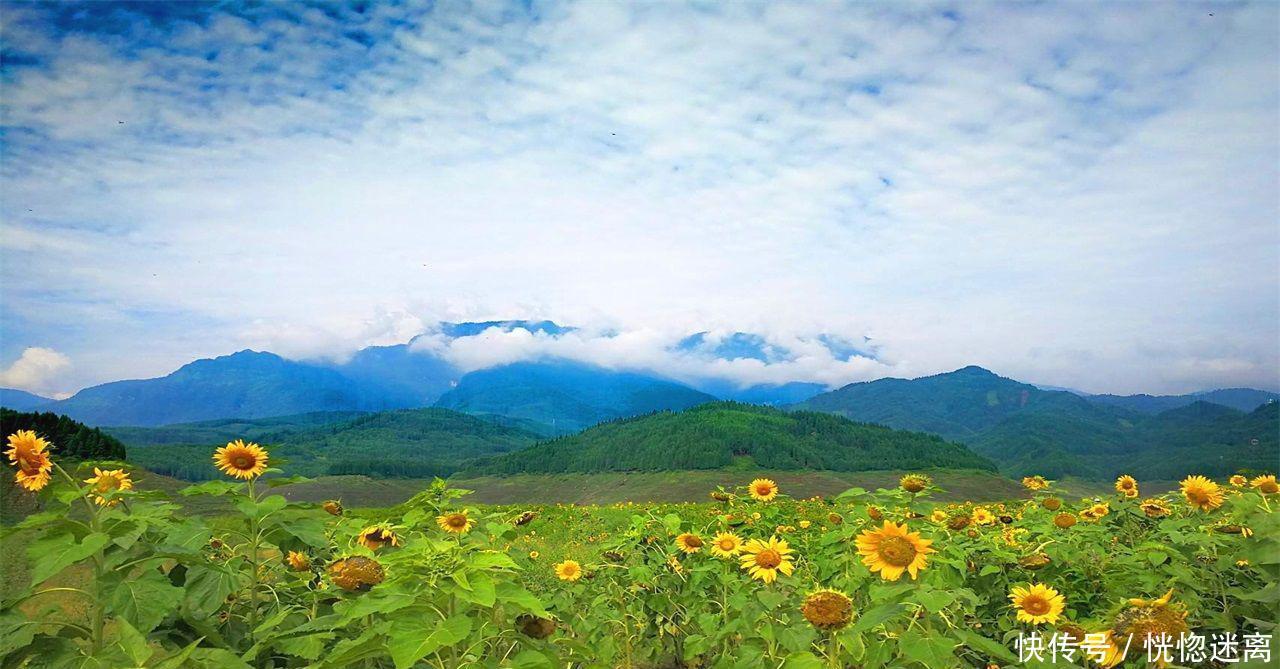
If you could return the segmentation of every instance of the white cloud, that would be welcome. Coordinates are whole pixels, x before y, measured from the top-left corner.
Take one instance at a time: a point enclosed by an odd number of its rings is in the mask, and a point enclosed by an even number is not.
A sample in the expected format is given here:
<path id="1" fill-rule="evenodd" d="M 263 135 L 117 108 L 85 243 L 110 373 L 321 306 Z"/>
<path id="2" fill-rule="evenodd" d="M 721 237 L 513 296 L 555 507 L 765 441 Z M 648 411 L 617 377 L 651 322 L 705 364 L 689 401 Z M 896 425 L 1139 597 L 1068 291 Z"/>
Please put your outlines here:
<path id="1" fill-rule="evenodd" d="M 12 70 L 0 108 L 7 128 L 0 243 L 6 292 L 5 339 L 19 346 L 50 341 L 76 357 L 78 383 L 165 372 L 194 357 L 254 346 L 295 356 L 342 355 L 361 345 L 395 342 L 439 319 L 541 317 L 627 336 L 549 341 L 505 335 L 452 352 L 467 364 L 563 349 L 613 365 L 652 365 L 663 340 L 707 328 L 785 336 L 822 331 L 875 338 L 884 362 L 852 364 L 815 355 L 779 368 L 725 362 L 745 379 L 792 373 L 811 379 L 932 373 L 973 363 L 1028 380 L 1100 391 L 1177 392 L 1221 385 L 1280 384 L 1280 208 L 1276 4 L 1226 6 L 1105 4 L 850 5 L 799 3 L 683 5 L 538 4 L 535 12 L 500 3 L 409 12 L 379 4 L 360 17 L 278 7 L 280 16 L 137 24 L 128 38 L 92 32 L 56 33 L 36 6 L 12 11 L 5 42 L 42 65 Z M 366 31 L 371 47 L 346 36 Z"/>
<path id="2" fill-rule="evenodd" d="M 71 360 L 65 355 L 53 349 L 40 347 L 30 347 L 23 350 L 20 357 L 0 373 L 0 386 L 14 388 L 48 396 L 58 395 L 61 387 L 57 385 L 59 380 L 72 366 Z"/>

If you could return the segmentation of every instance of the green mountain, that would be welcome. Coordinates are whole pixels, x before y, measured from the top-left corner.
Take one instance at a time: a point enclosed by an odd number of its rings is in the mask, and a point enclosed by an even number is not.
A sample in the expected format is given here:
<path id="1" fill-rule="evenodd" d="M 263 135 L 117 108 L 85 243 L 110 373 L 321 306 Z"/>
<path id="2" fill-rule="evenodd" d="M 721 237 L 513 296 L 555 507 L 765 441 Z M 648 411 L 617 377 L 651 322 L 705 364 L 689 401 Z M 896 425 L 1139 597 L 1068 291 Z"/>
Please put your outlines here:
<path id="1" fill-rule="evenodd" d="M 817 412 L 788 412 L 775 408 L 729 402 L 706 403 L 680 412 L 665 411 L 601 424 L 574 435 L 557 438 L 517 452 L 480 461 L 466 471 L 491 474 L 669 470 L 721 468 L 746 461 L 767 469 L 821 469 L 843 471 L 939 467 L 995 470 L 994 464 L 964 447 L 933 436 L 855 422 Z"/>
<path id="2" fill-rule="evenodd" d="M 4 407 L 18 411 L 31 411 L 54 402 L 56 400 L 20 390 L 8 388 L 0 388 L 0 407 Z"/>
<path id="3" fill-rule="evenodd" d="M 796 407 L 829 412 L 897 428 L 921 430 L 966 443 L 975 451 L 999 463 L 1002 472 L 1016 476 L 1035 473 L 1053 477 L 1070 475 L 1098 479 L 1128 473 L 1143 478 L 1176 478 L 1191 473 L 1221 476 L 1242 469 L 1273 469 L 1280 451 L 1274 404 L 1265 405 L 1248 414 L 1204 400 L 1153 415 L 1060 391 L 1048 391 L 1005 378 L 975 366 L 915 380 L 889 379 L 851 385 L 810 399 Z"/>
<path id="4" fill-rule="evenodd" d="M 1090 401 L 1117 406 L 1141 412 L 1153 414 L 1189 405 L 1198 402 L 1206 402 L 1232 408 L 1240 411 L 1249 412 L 1268 402 L 1280 401 L 1280 393 L 1266 391 L 1249 388 L 1226 388 L 1183 395 L 1157 396 L 1144 394 L 1124 396 L 1103 394 L 1086 396 Z"/>
<path id="5" fill-rule="evenodd" d="M 51 446 L 50 452 L 57 458 L 124 460 L 126 453 L 125 444 L 96 428 L 91 428 L 68 417 L 52 413 L 26 413 L 0 407 L 0 434 L 7 436 L 19 430 L 32 430 L 50 442 Z"/>
<path id="6" fill-rule="evenodd" d="M 272 466 L 280 466 L 289 474 L 315 475 L 336 474 L 361 474 L 384 477 L 414 477 L 447 476 L 472 459 L 512 451 L 535 442 L 541 435 L 480 417 L 438 408 L 426 408 L 357 415 L 326 413 L 253 420 L 215 421 L 150 428 L 113 428 L 130 446 L 130 460 L 155 472 L 192 481 L 218 477 L 211 460 L 213 449 L 236 437 L 256 441 L 269 449 Z"/>
<path id="7" fill-rule="evenodd" d="M 569 361 L 545 361 L 516 363 L 470 373 L 461 378 L 457 386 L 439 399 L 435 406 L 476 414 L 493 414 L 532 421 L 548 425 L 553 433 L 562 434 L 579 430 L 605 421 L 663 410 L 678 410 L 717 399 L 712 396 L 677 383 L 642 374 L 616 371 Z"/>

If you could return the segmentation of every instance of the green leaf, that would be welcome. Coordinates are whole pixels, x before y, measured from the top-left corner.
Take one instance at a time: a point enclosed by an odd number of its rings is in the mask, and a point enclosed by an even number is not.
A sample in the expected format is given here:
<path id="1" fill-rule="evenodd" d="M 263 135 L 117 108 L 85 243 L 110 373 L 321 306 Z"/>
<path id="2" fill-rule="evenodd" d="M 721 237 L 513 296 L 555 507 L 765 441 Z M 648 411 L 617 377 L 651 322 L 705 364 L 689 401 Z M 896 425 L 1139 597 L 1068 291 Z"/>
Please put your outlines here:
<path id="1" fill-rule="evenodd" d="M 471 620 L 464 615 L 458 615 L 440 622 L 433 627 L 410 623 L 400 624 L 393 626 L 388 636 L 387 648 L 397 669 L 407 669 L 428 655 L 442 648 L 448 647 L 466 638 L 471 629 Z"/>
<path id="2" fill-rule="evenodd" d="M 508 554 L 497 552 L 485 552 L 472 555 L 469 561 L 472 567 L 480 569 L 496 568 L 519 569 L 517 564 Z"/>
<path id="3" fill-rule="evenodd" d="M 505 581 L 496 584 L 495 591 L 497 600 L 507 603 L 512 604 L 530 614 L 542 617 L 550 617 L 540 599 L 518 584 Z"/>
<path id="4" fill-rule="evenodd" d="M 512 665 L 513 669 L 554 669 L 558 664 L 557 660 L 553 659 L 542 653 L 531 649 L 526 649 L 517 654 L 512 660 Z"/>
<path id="5" fill-rule="evenodd" d="M 495 585 L 492 577 L 485 573 L 472 574 L 470 582 L 471 590 L 458 593 L 461 598 L 484 607 L 492 607 L 496 599 Z"/>
<path id="6" fill-rule="evenodd" d="M 407 594 L 399 593 L 381 594 L 376 591 L 360 598 L 347 600 L 335 604 L 334 609 L 340 616 L 335 626 L 343 625 L 351 621 L 376 613 L 389 613 L 407 607 L 413 603 L 413 597 Z"/>
<path id="7" fill-rule="evenodd" d="M 218 611 L 225 603 L 226 597 L 237 589 L 238 574 L 221 567 L 194 565 L 187 571 L 185 586 L 185 608 L 201 617 L 207 617 Z"/>
<path id="8" fill-rule="evenodd" d="M 154 652 L 150 647 L 143 635 L 126 620 L 118 619 L 116 623 L 116 629 L 118 636 L 116 644 L 135 666 L 141 667 Z"/>
<path id="9" fill-rule="evenodd" d="M 222 496 L 238 492 L 243 488 L 243 484 L 217 480 L 202 483 L 197 485 L 189 486 L 180 490 L 180 494 L 184 496 L 208 495 L 215 496 Z"/>
<path id="10" fill-rule="evenodd" d="M 158 572 L 150 571 L 137 578 L 126 578 L 115 587 L 108 604 L 113 613 L 134 625 L 142 633 L 148 633 L 160 624 L 168 614 L 177 608 L 184 596 L 184 589 L 173 586 Z"/>
<path id="11" fill-rule="evenodd" d="M 32 559 L 32 586 L 38 585 L 64 569 L 92 555 L 105 546 L 111 540 L 108 535 L 99 532 L 95 532 L 88 535 L 78 543 L 71 534 L 61 534 L 34 542 L 28 547 L 28 552 Z"/>
<path id="12" fill-rule="evenodd" d="M 902 604 L 896 603 L 892 603 L 875 607 L 867 611 L 861 615 L 851 629 L 853 632 L 858 633 L 868 631 L 885 622 L 902 612 L 905 608 Z"/>
<path id="13" fill-rule="evenodd" d="M 969 630 L 959 627 L 956 632 L 965 645 L 989 657 L 1003 660 L 1007 662 L 1018 662 L 1018 657 L 1013 652 L 1002 644 Z"/>
<path id="14" fill-rule="evenodd" d="M 899 639 L 899 651 L 904 658 L 921 663 L 932 669 L 939 669 L 953 667 L 956 663 L 954 649 L 957 643 L 952 639 L 926 633 L 916 629 L 908 629 L 902 633 Z"/>
<path id="15" fill-rule="evenodd" d="M 822 669 L 826 666 L 825 662 L 816 656 L 811 652 L 806 651 L 789 655 L 782 669 Z"/>
<path id="16" fill-rule="evenodd" d="M 165 658 L 155 665 L 152 669 L 182 669 L 187 666 L 188 659 L 197 648 L 203 639 L 197 639 L 177 653 Z"/>
<path id="17" fill-rule="evenodd" d="M 955 596 L 949 592 L 943 590 L 921 589 L 914 597 L 915 601 L 924 606 L 928 611 L 933 612 L 940 611 L 955 601 Z"/>
<path id="18" fill-rule="evenodd" d="M 325 649 L 326 643 L 334 638 L 334 633 L 315 633 L 298 637 L 275 639 L 272 643 L 273 647 L 286 654 L 312 661 L 318 659 Z"/>

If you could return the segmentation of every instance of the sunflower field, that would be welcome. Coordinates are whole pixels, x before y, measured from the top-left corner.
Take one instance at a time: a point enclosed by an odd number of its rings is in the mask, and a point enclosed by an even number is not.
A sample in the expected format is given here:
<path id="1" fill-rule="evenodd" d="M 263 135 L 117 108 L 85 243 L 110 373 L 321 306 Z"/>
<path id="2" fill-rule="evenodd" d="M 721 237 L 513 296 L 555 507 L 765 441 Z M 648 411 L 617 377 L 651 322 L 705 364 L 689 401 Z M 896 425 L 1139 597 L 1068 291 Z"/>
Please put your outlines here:
<path id="1" fill-rule="evenodd" d="M 7 667 L 185 667 L 434 668 L 917 667 L 1274 666 L 1273 635 L 1280 595 L 1280 503 L 1275 476 L 1185 479 L 1175 493 L 1143 495 L 1142 482 L 1122 475 L 1109 496 L 1067 500 L 1050 480 L 1026 477 L 1027 498 L 991 504 L 938 503 L 929 477 L 910 474 L 893 490 L 852 489 L 831 499 L 791 499 L 769 479 L 746 480 L 741 488 L 710 490 L 707 503 L 508 507 L 467 505 L 466 493 L 438 481 L 405 503 L 391 509 L 344 509 L 339 500 L 316 504 L 291 503 L 271 489 L 296 480 L 268 466 L 269 454 L 257 445 L 234 441 L 211 455 L 227 479 L 190 486 L 176 499 L 134 486 L 136 473 L 120 462 L 54 462 L 53 445 L 30 431 L 8 436 L 7 459 L 24 494 L 38 495 L 44 509 L 4 529 L 3 540 L 23 543 L 31 565 L 29 582 L 6 594 L 0 610 L 0 665 Z M 219 502 L 225 513 L 190 515 L 183 504 L 197 498 Z"/>

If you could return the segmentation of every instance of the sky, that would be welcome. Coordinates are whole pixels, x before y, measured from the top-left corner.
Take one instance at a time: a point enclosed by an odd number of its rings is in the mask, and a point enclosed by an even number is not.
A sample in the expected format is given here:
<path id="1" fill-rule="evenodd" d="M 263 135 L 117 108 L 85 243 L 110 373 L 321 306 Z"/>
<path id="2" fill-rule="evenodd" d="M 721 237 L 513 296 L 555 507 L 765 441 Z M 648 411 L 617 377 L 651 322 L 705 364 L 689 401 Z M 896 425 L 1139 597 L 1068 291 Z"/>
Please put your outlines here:
<path id="1" fill-rule="evenodd" d="M 674 370 L 673 345 L 693 332 L 750 332 L 793 353 L 777 361 L 746 359 L 706 363 L 734 382 L 799 380 L 838 384 L 887 376 L 913 377 L 976 364 L 1020 380 L 1097 392 L 1174 393 L 1230 386 L 1280 387 L 1280 3 L 616 3 L 596 2 L 388 4 L 0 4 L 0 385 L 60 396 L 101 381 L 162 375 L 193 359 L 253 348 L 300 359 L 341 359 L 362 346 L 402 343 L 444 321 L 535 318 L 581 327 L 569 339 L 496 333 L 464 343 L 456 354 L 472 367 L 551 351 L 616 366 Z M 820 334 L 863 345 L 866 355 L 843 357 L 814 344 Z"/>

